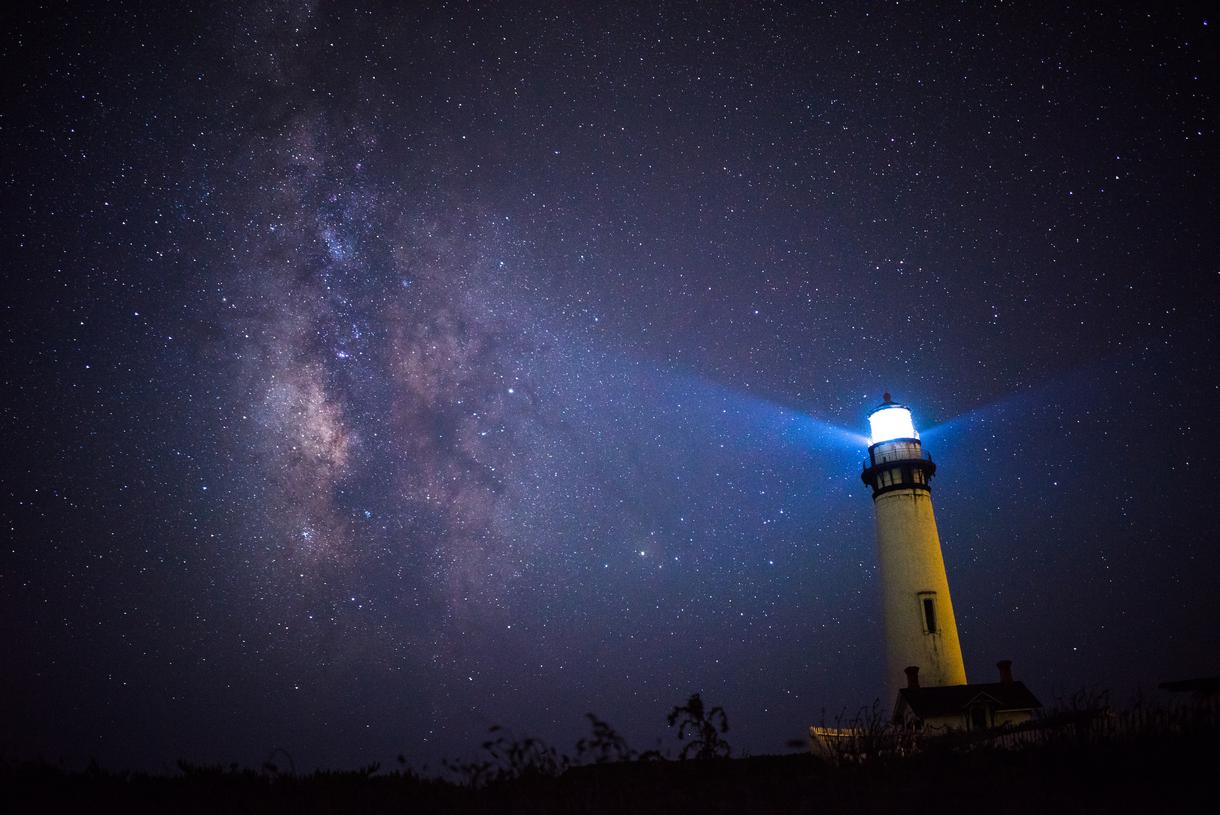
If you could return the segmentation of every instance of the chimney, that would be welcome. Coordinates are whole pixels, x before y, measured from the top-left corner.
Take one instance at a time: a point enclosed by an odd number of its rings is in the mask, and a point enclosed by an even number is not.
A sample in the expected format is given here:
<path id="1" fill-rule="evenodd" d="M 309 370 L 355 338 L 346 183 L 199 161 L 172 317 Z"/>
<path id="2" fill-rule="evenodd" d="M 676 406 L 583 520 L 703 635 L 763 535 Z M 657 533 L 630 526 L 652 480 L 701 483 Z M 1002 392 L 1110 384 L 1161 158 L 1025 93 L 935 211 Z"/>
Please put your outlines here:
<path id="1" fill-rule="evenodd" d="M 1000 674 L 1000 680 L 1002 684 L 1013 684 L 1012 665 L 1012 660 L 1004 659 L 996 663 Z"/>
<path id="2" fill-rule="evenodd" d="M 907 687 L 911 689 L 917 689 L 920 688 L 918 676 L 919 670 L 918 666 L 910 666 L 904 669 L 907 679 Z"/>

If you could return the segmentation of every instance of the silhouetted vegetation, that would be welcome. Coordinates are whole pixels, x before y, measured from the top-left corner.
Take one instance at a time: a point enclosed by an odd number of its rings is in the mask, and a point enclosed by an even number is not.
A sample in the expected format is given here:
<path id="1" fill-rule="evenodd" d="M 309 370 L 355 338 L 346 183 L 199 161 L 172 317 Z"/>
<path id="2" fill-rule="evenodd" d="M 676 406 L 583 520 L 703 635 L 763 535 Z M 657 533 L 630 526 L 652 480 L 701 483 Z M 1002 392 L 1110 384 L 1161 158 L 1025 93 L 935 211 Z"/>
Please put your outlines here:
<path id="1" fill-rule="evenodd" d="M 731 756 L 731 747 L 720 735 L 727 732 L 729 728 L 727 718 L 723 708 L 718 706 L 707 711 L 699 693 L 691 695 L 685 706 L 675 706 L 666 719 L 670 727 L 678 726 L 677 738 L 683 740 L 689 731 L 691 739 L 680 752 L 680 758 L 685 759 L 691 756 L 703 760 Z"/>
<path id="2" fill-rule="evenodd" d="M 836 765 L 849 764 L 863 764 L 910 754 L 915 750 L 919 740 L 917 734 L 908 728 L 892 723 L 883 711 L 878 700 L 869 707 L 860 709 L 854 717 L 838 716 L 830 729 L 842 732 L 843 736 L 825 739 L 814 745 L 815 751 Z"/>
<path id="3" fill-rule="evenodd" d="M 638 755 L 610 725 L 592 713 L 587 713 L 586 717 L 590 721 L 593 731 L 591 737 L 578 740 L 576 747 L 576 758 L 578 763 L 592 763 L 601 764 L 613 762 L 623 762 L 635 759 Z"/>
<path id="4" fill-rule="evenodd" d="M 855 734 L 821 757 L 812 753 L 728 759 L 727 716 L 720 707 L 707 708 L 697 693 L 666 716 L 684 744 L 678 756 L 704 760 L 669 760 L 657 753 L 638 753 L 606 722 L 588 713 L 591 733 L 577 742 L 574 759 L 536 738 L 519 738 L 506 728 L 492 727 L 477 759 L 445 763 L 449 778 L 426 777 L 411 770 L 400 755 L 397 769 L 386 773 L 377 763 L 351 771 L 298 774 L 288 753 L 277 749 L 257 770 L 232 765 L 198 765 L 180 760 L 177 775 L 107 772 L 93 763 L 80 772 L 40 763 L 0 764 L 0 807 L 9 812 L 120 809 L 129 812 L 509 812 L 558 813 L 712 811 L 787 812 L 887 812 L 932 807 L 996 813 L 1047 812 L 1200 811 L 1216 807 L 1212 787 L 1220 713 L 1214 699 L 1165 706 L 1138 702 L 1122 710 L 1113 708 L 1104 694 L 1078 694 L 1030 725 L 926 740 L 918 732 L 891 724 L 877 705 L 836 724 L 839 730 Z"/>
<path id="5" fill-rule="evenodd" d="M 464 762 L 445 761 L 444 766 L 457 776 L 462 785 L 471 788 L 478 788 L 490 784 L 534 778 L 549 778 L 557 776 L 570 766 L 571 760 L 541 740 L 533 738 L 516 739 L 508 729 L 495 725 L 489 729 L 489 739 L 483 742 L 482 747 L 488 758 L 482 761 Z"/>

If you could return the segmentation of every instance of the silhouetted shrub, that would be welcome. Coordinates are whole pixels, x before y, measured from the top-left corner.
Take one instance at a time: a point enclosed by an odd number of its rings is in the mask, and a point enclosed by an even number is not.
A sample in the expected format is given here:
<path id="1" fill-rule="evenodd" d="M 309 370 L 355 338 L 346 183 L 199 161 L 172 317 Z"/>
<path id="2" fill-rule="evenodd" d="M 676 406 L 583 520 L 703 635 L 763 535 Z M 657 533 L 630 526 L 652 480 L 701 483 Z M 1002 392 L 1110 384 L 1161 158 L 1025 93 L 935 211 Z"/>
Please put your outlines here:
<path id="1" fill-rule="evenodd" d="M 532 738 L 516 739 L 509 730 L 494 724 L 489 730 L 489 735 L 494 737 L 483 742 L 482 747 L 491 760 L 466 762 L 445 760 L 444 766 L 456 775 L 466 787 L 479 788 L 494 782 L 505 782 L 530 777 L 556 777 L 570 765 L 570 759 L 540 739 Z"/>
<path id="2" fill-rule="evenodd" d="M 632 750 L 624 739 L 607 723 L 592 713 L 585 714 L 592 726 L 592 737 L 579 739 L 576 745 L 577 761 L 582 762 L 603 763 L 633 760 L 637 755 L 636 751 Z"/>
<path id="3" fill-rule="evenodd" d="M 684 746 L 680 753 L 680 759 L 686 759 L 693 754 L 696 759 L 728 758 L 731 754 L 731 749 L 727 741 L 721 738 L 720 734 L 728 732 L 729 727 L 726 715 L 722 707 L 717 706 L 707 710 L 700 695 L 696 693 L 691 695 L 685 706 L 675 706 L 666 718 L 670 727 L 678 725 L 678 739 L 684 740 L 689 730 L 691 741 Z"/>

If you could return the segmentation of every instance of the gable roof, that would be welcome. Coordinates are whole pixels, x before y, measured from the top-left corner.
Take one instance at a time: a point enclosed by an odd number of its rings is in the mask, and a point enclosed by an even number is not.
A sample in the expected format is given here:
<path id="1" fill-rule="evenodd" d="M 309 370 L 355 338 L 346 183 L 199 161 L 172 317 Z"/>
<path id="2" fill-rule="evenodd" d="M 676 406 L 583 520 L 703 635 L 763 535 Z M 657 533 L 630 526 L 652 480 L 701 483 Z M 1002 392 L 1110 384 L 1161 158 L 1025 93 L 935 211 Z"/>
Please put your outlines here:
<path id="1" fill-rule="evenodd" d="M 1005 683 L 982 683 L 934 687 L 904 688 L 900 690 L 895 708 L 895 718 L 899 718 L 904 708 L 909 708 L 916 717 L 923 718 L 960 714 L 977 701 L 982 700 L 994 706 L 997 711 L 1009 711 L 1030 710 L 1040 708 L 1041 704 L 1031 691 L 1020 681 Z"/>

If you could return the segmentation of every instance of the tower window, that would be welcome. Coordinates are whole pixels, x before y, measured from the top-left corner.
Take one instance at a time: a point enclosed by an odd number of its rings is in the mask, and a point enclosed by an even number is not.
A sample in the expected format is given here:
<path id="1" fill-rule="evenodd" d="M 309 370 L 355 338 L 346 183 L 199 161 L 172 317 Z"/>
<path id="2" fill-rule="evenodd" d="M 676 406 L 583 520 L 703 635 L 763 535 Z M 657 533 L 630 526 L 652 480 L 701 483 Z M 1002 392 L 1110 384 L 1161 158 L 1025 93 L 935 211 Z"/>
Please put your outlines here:
<path id="1" fill-rule="evenodd" d="M 927 592 L 919 595 L 925 633 L 934 634 L 939 632 L 936 614 L 935 601 L 935 593 Z"/>

